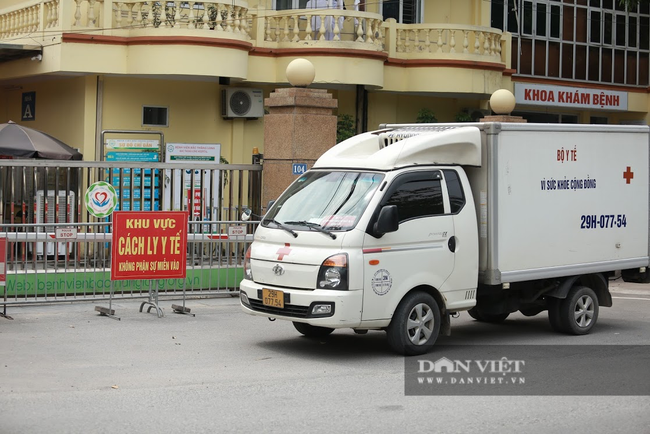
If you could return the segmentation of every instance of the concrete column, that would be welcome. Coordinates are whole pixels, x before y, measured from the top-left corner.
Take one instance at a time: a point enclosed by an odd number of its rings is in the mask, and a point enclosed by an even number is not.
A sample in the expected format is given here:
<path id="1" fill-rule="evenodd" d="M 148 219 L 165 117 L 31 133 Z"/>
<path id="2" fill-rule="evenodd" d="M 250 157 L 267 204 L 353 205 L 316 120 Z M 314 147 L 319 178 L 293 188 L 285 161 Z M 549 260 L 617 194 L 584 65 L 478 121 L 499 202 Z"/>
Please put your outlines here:
<path id="1" fill-rule="evenodd" d="M 308 169 L 327 150 L 336 144 L 337 117 L 333 113 L 333 109 L 337 108 L 338 103 L 326 90 L 295 87 L 275 90 L 265 102 L 269 112 L 264 119 L 264 160 L 262 206 L 266 207 L 270 200 L 275 200 L 298 175 L 293 174 L 293 163 L 306 163 Z"/>

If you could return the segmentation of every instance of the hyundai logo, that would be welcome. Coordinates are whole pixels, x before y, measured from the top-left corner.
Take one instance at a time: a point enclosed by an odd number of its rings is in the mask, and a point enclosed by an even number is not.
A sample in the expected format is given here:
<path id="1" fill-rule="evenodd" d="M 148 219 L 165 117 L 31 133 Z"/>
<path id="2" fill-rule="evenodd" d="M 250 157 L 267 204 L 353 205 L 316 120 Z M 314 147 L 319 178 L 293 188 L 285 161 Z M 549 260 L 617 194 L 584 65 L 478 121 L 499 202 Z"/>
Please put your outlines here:
<path id="1" fill-rule="evenodd" d="M 280 276 L 284 274 L 285 270 L 284 269 L 281 265 L 277 264 L 272 268 L 272 270 L 276 276 Z"/>

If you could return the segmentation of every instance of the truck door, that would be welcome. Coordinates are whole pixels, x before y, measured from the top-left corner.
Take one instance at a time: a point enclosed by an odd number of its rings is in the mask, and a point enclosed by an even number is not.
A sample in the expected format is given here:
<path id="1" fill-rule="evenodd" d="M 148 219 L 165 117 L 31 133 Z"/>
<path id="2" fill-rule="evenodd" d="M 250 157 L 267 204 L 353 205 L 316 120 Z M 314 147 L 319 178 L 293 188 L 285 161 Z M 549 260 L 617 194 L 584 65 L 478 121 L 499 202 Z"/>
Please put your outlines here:
<path id="1" fill-rule="evenodd" d="M 454 269 L 454 217 L 448 212 L 449 204 L 441 170 L 408 172 L 400 175 L 387 187 L 387 191 L 377 210 L 386 205 L 396 205 L 400 222 L 398 231 L 385 234 L 380 238 L 376 238 L 366 232 L 363 249 L 364 279 L 364 295 L 362 320 L 388 319 L 406 291 L 424 283 L 439 289 Z"/>

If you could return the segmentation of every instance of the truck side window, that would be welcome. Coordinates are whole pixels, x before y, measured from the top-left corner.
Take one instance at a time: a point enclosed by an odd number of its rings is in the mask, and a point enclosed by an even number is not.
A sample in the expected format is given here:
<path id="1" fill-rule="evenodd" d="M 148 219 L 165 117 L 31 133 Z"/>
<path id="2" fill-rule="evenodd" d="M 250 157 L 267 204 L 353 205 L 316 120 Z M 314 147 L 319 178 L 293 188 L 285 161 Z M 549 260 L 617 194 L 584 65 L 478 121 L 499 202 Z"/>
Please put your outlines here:
<path id="1" fill-rule="evenodd" d="M 447 170 L 443 170 L 448 191 L 450 202 L 451 213 L 453 214 L 458 213 L 462 209 L 465 204 L 465 198 L 464 193 L 458 174 L 455 170 L 445 169 Z"/>
<path id="2" fill-rule="evenodd" d="M 444 208 L 442 191 L 440 179 L 433 179 L 430 174 L 426 179 L 414 179 L 410 177 L 398 186 L 392 193 L 384 205 L 397 205 L 399 219 L 400 223 L 414 218 L 444 214 Z"/>

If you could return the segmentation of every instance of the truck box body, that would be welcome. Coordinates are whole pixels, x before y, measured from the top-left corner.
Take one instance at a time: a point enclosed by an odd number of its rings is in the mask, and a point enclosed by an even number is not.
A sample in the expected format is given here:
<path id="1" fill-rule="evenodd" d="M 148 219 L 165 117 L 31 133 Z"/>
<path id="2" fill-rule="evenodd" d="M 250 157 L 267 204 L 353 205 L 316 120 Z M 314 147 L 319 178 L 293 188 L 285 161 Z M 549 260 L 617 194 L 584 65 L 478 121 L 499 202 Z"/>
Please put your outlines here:
<path id="1" fill-rule="evenodd" d="M 648 168 L 648 127 L 551 124 L 487 123 L 477 125 L 481 129 L 482 145 L 482 162 L 479 168 L 466 168 L 472 186 L 479 225 L 479 276 L 482 283 L 495 284 L 648 266 Z"/>

